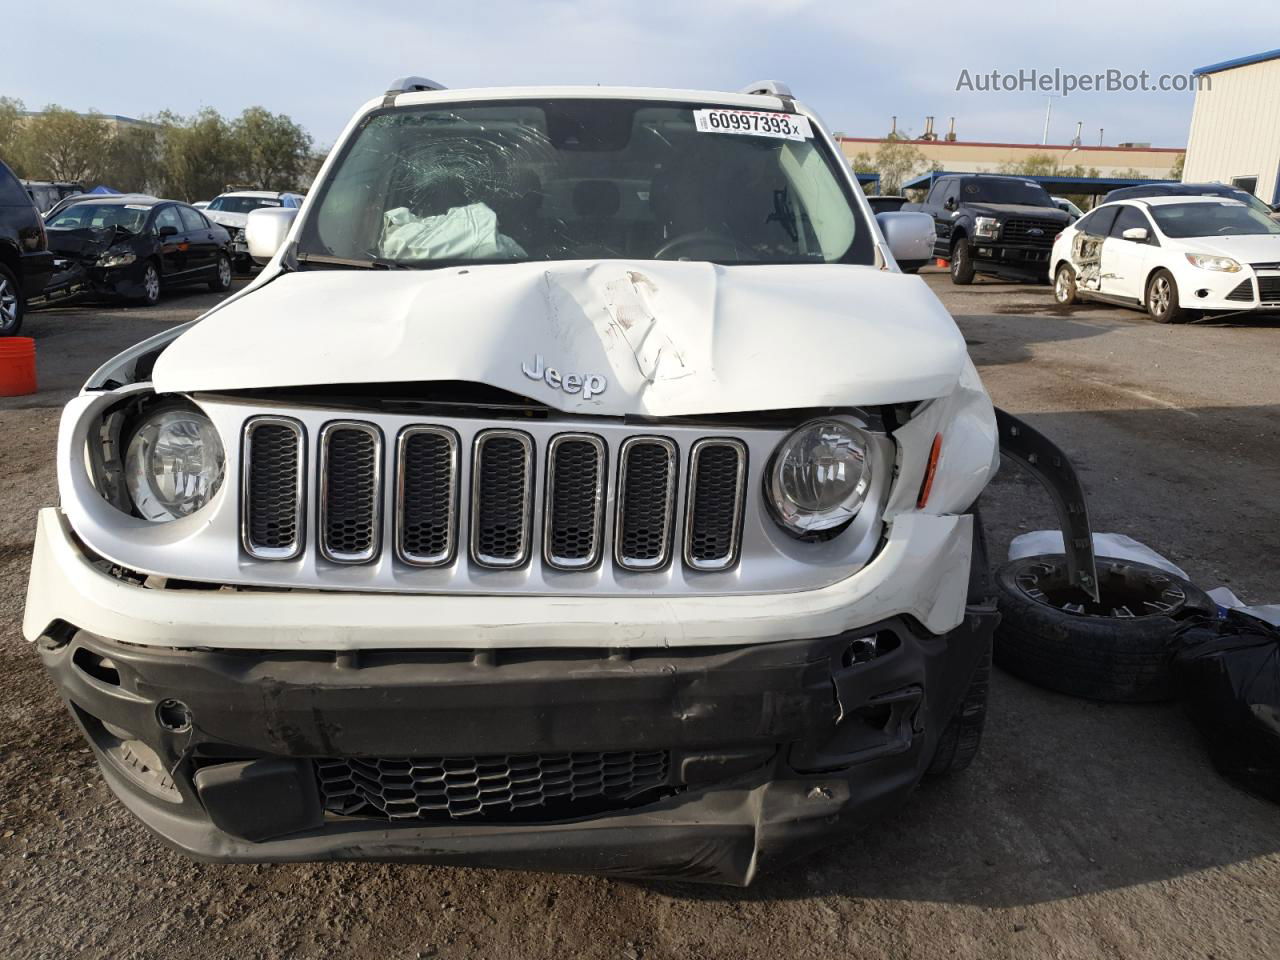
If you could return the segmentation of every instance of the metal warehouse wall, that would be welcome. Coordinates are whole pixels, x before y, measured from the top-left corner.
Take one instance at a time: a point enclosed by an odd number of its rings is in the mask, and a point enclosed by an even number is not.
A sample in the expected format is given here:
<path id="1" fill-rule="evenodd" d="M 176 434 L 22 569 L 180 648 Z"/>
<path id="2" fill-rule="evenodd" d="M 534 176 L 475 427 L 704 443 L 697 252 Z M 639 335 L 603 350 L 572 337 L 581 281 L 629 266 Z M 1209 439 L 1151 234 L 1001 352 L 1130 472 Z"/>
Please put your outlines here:
<path id="1" fill-rule="evenodd" d="M 1280 58 L 1206 74 L 1210 88 L 1197 90 L 1193 113 L 1183 178 L 1187 182 L 1230 182 L 1237 177 L 1258 177 L 1256 195 L 1268 204 L 1280 201 Z"/>

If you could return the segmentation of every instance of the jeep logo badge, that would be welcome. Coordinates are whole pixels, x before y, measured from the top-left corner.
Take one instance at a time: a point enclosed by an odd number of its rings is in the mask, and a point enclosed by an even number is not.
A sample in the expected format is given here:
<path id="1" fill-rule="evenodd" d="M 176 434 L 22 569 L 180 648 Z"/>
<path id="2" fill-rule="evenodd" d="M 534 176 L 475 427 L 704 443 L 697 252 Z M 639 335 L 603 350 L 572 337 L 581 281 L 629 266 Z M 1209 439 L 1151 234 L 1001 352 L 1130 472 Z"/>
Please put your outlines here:
<path id="1" fill-rule="evenodd" d="M 584 400 L 589 400 L 605 391 L 607 387 L 607 380 L 604 376 L 596 374 L 561 374 L 556 368 L 545 366 L 541 354 L 536 354 L 532 365 L 522 361 L 521 368 L 525 376 L 533 380 L 541 380 L 551 387 L 564 390 L 568 394 L 580 394 Z"/>

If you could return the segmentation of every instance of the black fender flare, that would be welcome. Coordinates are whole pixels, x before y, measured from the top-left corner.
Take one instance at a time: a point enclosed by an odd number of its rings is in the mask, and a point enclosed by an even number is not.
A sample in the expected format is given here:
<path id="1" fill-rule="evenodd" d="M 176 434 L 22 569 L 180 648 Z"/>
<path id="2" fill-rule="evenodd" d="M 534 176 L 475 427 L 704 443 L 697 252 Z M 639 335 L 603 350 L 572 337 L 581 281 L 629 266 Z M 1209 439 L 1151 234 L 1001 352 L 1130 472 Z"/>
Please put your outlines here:
<path id="1" fill-rule="evenodd" d="M 1095 601 L 1099 600 L 1097 570 L 1086 496 L 1073 465 L 1065 453 L 1046 437 L 1020 419 L 995 407 L 1000 452 L 1034 475 L 1048 491 L 1057 513 L 1063 536 L 1069 581 L 1090 595 Z"/>

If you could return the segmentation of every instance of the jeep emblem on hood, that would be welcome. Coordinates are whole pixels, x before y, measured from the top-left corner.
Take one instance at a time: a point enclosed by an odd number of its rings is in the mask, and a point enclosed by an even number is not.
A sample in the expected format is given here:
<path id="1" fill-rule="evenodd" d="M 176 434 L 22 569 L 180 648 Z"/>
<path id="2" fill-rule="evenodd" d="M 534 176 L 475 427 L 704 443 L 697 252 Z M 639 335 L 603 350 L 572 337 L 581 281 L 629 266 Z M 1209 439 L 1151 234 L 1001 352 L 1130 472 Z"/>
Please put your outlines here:
<path id="1" fill-rule="evenodd" d="M 532 365 L 526 362 L 521 363 L 522 372 L 531 379 L 544 381 L 551 387 L 561 389 L 570 394 L 581 394 L 584 400 L 589 400 L 607 389 L 607 380 L 604 376 L 596 374 L 562 374 L 553 367 L 545 366 L 541 354 L 536 354 Z"/>

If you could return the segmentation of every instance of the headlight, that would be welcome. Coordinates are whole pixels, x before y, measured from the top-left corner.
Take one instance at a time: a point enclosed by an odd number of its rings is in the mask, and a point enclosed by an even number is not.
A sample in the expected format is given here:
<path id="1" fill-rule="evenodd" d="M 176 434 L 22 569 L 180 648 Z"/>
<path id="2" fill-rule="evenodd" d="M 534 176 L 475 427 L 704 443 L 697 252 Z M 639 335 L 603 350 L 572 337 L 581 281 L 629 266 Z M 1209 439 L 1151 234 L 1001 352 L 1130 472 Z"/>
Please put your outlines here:
<path id="1" fill-rule="evenodd" d="M 216 430 L 208 418 L 196 410 L 170 407 L 149 414 L 134 431 L 129 441 L 125 461 L 125 479 L 128 493 L 139 515 L 152 522 L 165 522 L 189 515 L 209 502 L 221 486 L 225 470 L 224 450 Z"/>
<path id="2" fill-rule="evenodd" d="M 974 222 L 976 235 L 980 237 L 991 238 L 995 238 L 999 232 L 1000 224 L 997 219 L 989 217 L 977 217 Z"/>
<path id="3" fill-rule="evenodd" d="M 1233 273 L 1241 271 L 1241 265 L 1236 260 L 1224 256 L 1205 254 L 1187 253 L 1185 255 L 1188 262 L 1197 267 L 1208 270 Z"/>
<path id="4" fill-rule="evenodd" d="M 96 261 L 96 266 L 105 268 L 126 266 L 135 262 L 137 258 L 135 253 L 126 247 L 111 247 Z"/>
<path id="5" fill-rule="evenodd" d="M 802 537 L 834 530 L 850 522 L 864 504 L 871 482 L 870 444 L 868 436 L 857 428 L 840 421 L 824 419 L 806 423 L 786 437 L 775 452 L 768 474 L 767 498 L 780 525 L 794 535 Z"/>

